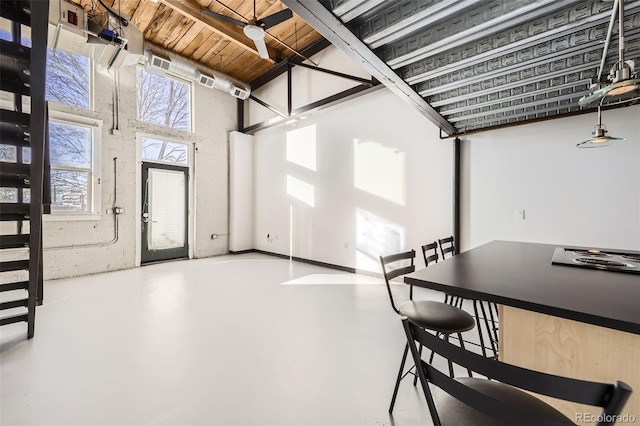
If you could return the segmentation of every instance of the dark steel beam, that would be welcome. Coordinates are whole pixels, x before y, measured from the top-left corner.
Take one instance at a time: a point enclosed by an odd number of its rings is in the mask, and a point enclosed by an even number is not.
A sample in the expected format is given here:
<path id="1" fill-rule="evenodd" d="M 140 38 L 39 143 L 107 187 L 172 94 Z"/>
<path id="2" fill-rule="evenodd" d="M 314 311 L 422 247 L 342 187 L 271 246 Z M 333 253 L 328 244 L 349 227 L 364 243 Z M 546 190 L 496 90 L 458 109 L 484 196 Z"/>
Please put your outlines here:
<path id="1" fill-rule="evenodd" d="M 280 62 L 276 64 L 266 72 L 252 81 L 250 83 L 251 90 L 254 91 L 286 72 L 288 68 L 288 63 L 298 64 L 305 60 L 301 56 L 296 56 L 286 61 Z M 327 47 L 331 46 L 331 42 L 321 37 L 300 51 L 300 53 L 307 57 L 310 57 L 318 53 Z"/>
<path id="2" fill-rule="evenodd" d="M 433 123 L 448 134 L 456 133 L 456 128 L 443 117 L 420 96 L 381 59 L 377 56 L 361 41 L 337 18 L 320 3 L 316 0 L 283 0 L 284 4 L 319 32 L 324 37 L 358 63 L 362 65 L 369 73 L 402 99 L 411 105 Z"/>
<path id="3" fill-rule="evenodd" d="M 337 101 L 344 102 L 354 95 L 359 94 L 371 88 L 379 85 L 379 83 L 373 86 L 370 84 L 362 84 L 338 93 L 296 109 L 292 111 L 293 114 L 298 115 L 311 111 L 325 108 L 329 106 L 335 105 Z"/>
<path id="4" fill-rule="evenodd" d="M 459 137 L 454 138 L 454 168 L 453 191 L 454 196 L 453 205 L 453 236 L 456 243 L 454 246 L 454 254 L 459 254 L 461 243 L 460 235 L 461 221 L 461 173 L 462 169 L 461 164 L 461 141 Z"/>
<path id="5" fill-rule="evenodd" d="M 250 99 L 254 101 L 273 112 L 279 116 L 283 118 L 287 118 L 290 116 L 289 115 L 282 112 L 266 102 L 260 99 L 253 95 L 250 95 L 249 98 Z"/>
<path id="6" fill-rule="evenodd" d="M 244 100 L 238 98 L 236 103 L 237 109 L 237 129 L 240 133 L 244 131 Z"/>
<path id="7" fill-rule="evenodd" d="M 296 65 L 313 70 L 321 72 L 340 77 L 351 80 L 364 84 L 373 85 L 373 82 L 369 79 L 354 76 L 336 71 L 314 66 L 302 63 Z"/>
<path id="8" fill-rule="evenodd" d="M 287 115 L 291 117 L 292 107 L 292 65 L 288 63 L 287 74 Z"/>
<path id="9" fill-rule="evenodd" d="M 295 119 L 300 116 L 309 112 L 316 111 L 337 105 L 355 98 L 378 90 L 382 88 L 382 84 L 376 83 L 374 86 L 360 85 L 323 99 L 298 108 L 292 111 L 291 117 L 286 117 L 290 119 Z M 272 120 L 266 120 L 243 129 L 244 133 L 249 134 L 253 134 L 258 131 L 267 129 L 280 124 L 284 121 L 284 118 L 275 122 Z"/>

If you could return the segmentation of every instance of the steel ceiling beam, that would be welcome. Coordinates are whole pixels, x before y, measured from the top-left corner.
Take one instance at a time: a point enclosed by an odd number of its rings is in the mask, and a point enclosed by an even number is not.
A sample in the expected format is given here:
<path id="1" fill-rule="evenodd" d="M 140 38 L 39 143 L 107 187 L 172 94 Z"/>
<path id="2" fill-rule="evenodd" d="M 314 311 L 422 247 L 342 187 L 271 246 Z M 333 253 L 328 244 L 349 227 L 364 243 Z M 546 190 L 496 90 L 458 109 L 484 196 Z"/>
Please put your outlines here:
<path id="1" fill-rule="evenodd" d="M 450 123 L 423 99 L 386 64 L 376 55 L 360 40 L 335 16 L 317 0 L 283 0 L 284 4 L 333 44 L 362 66 L 373 76 L 393 92 L 415 108 L 438 127 L 448 134 L 456 133 L 455 127 Z"/>
<path id="2" fill-rule="evenodd" d="M 344 23 L 349 22 L 359 16 L 366 13 L 388 0 L 356 0 L 358 1 L 348 3 L 359 3 L 351 8 L 346 12 L 342 14 L 335 13 L 341 18 Z M 337 11 L 341 8 L 336 8 Z"/>
<path id="3" fill-rule="evenodd" d="M 363 40 L 370 48 L 374 49 L 399 39 L 419 29 L 443 20 L 464 9 L 480 2 L 482 0 L 442 0 L 423 10 L 410 16 L 403 20 L 385 28 L 363 39 Z"/>
<path id="4" fill-rule="evenodd" d="M 444 105 L 453 103 L 501 91 L 542 81 L 565 76 L 570 73 L 574 73 L 588 70 L 594 68 L 592 64 L 582 64 L 580 65 L 566 68 L 556 71 L 535 76 L 525 79 L 515 81 L 510 83 L 492 87 L 482 90 L 471 92 L 467 94 L 444 99 L 439 101 L 431 102 L 434 107 L 438 107 Z"/>
<path id="5" fill-rule="evenodd" d="M 591 79 L 583 79 L 578 81 L 548 87 L 524 93 L 520 93 L 502 98 L 498 98 L 493 100 L 488 100 L 481 103 L 474 104 L 442 111 L 439 112 L 444 116 L 447 116 L 483 107 L 526 98 L 530 98 L 548 93 L 576 87 L 583 84 L 588 88 L 587 84 L 591 83 Z"/>
<path id="6" fill-rule="evenodd" d="M 519 118 L 524 117 L 531 115 L 545 114 L 551 112 L 556 112 L 561 109 L 571 110 L 571 108 L 576 108 L 576 110 L 581 110 L 577 103 L 577 97 L 576 101 L 570 104 L 566 105 L 559 105 L 542 109 L 530 111 L 523 111 L 523 112 L 510 115 L 506 115 L 502 117 L 496 117 L 485 120 L 478 121 L 473 123 L 468 123 L 474 126 L 478 125 L 479 126 L 488 123 L 499 121 L 506 121 Z M 460 126 L 464 128 L 464 125 Z"/>
<path id="7" fill-rule="evenodd" d="M 476 113 L 449 118 L 449 122 L 455 123 L 480 117 L 484 117 L 488 115 L 497 114 L 536 106 L 548 104 L 552 102 L 558 102 L 569 99 L 578 98 L 589 92 L 588 90 L 552 97 L 530 102 L 500 108 L 493 110 L 483 111 Z M 488 105 L 484 104 L 476 105 L 476 108 L 480 108 Z"/>
<path id="8" fill-rule="evenodd" d="M 519 62 L 487 72 L 478 74 L 473 76 L 448 83 L 439 85 L 435 87 L 422 90 L 418 89 L 419 94 L 425 97 L 444 92 L 445 91 L 487 80 L 509 74 L 517 70 L 522 70 L 560 60 L 566 59 L 573 56 L 601 50 L 603 43 L 599 40 L 595 40 L 584 44 L 561 50 L 552 54 L 541 56 L 527 61 Z M 640 38 L 640 29 L 633 31 L 632 36 L 626 38 L 627 41 L 634 41 Z M 597 59 L 589 62 L 595 68 L 601 58 Z"/>
<path id="9" fill-rule="evenodd" d="M 501 47 L 484 52 L 467 59 L 451 63 L 441 67 L 418 74 L 406 78 L 407 83 L 414 84 L 447 74 L 459 69 L 479 64 L 520 50 L 528 45 L 539 44 L 558 38 L 589 28 L 604 24 L 608 22 L 610 18 L 611 12 L 607 11 L 592 16 L 583 20 L 578 21 L 522 39 L 516 42 L 505 45 Z M 631 3 L 631 9 L 628 13 L 634 14 L 640 12 L 640 2 Z"/>
<path id="10" fill-rule="evenodd" d="M 456 48 L 475 41 L 492 35 L 499 32 L 545 15 L 553 13 L 562 9 L 580 0 L 566 0 L 562 1 L 552 0 L 541 0 L 538 2 L 532 3 L 512 11 L 503 15 L 461 32 L 450 36 L 392 59 L 387 62 L 394 70 L 425 58 L 435 55 L 444 51 Z"/>

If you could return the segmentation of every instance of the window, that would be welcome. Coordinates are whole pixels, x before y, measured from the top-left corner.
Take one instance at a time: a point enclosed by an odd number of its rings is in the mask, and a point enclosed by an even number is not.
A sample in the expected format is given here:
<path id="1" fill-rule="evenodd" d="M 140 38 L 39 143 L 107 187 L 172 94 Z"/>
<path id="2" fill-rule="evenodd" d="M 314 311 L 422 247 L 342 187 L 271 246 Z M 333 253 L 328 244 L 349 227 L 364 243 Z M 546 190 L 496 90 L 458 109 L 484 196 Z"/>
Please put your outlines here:
<path id="1" fill-rule="evenodd" d="M 156 75 L 148 73 L 142 68 L 137 67 L 137 103 L 138 119 L 142 121 L 181 130 L 191 131 L 191 122 L 190 83 L 170 77 Z"/>
<path id="2" fill-rule="evenodd" d="M 168 163 L 180 165 L 188 165 L 188 146 L 182 143 L 170 142 L 171 141 L 141 136 L 142 150 L 142 160 Z"/>
<path id="3" fill-rule="evenodd" d="M 49 123 L 51 179 L 51 209 L 53 214 L 71 214 L 76 215 L 98 213 L 99 205 L 99 191 L 97 187 L 99 177 L 96 173 L 99 169 L 97 154 L 99 150 L 99 136 L 101 132 L 101 124 L 97 120 L 75 121 L 57 117 L 61 114 L 54 114 Z"/>
<path id="4" fill-rule="evenodd" d="M 91 109 L 91 72 L 89 58 L 68 53 L 59 49 L 54 50 L 48 46 L 47 55 L 46 100 L 85 109 Z"/>

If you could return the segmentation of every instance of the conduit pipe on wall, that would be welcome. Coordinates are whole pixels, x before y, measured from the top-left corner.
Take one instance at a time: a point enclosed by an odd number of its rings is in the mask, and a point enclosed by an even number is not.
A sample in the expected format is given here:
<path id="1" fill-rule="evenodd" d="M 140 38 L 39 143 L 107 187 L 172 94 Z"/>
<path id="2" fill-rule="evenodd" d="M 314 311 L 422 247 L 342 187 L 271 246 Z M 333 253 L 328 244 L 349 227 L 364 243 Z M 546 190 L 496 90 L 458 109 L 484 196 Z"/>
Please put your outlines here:
<path id="1" fill-rule="evenodd" d="M 88 244 L 78 244 L 59 246 L 47 247 L 43 247 L 44 250 L 52 250 L 71 249 L 82 248 L 105 247 L 115 244 L 119 238 L 119 215 L 123 213 L 123 209 L 117 206 L 117 157 L 113 157 L 114 167 L 114 195 L 113 204 L 111 210 L 113 212 L 114 220 L 114 236 L 111 241 L 107 242 Z"/>

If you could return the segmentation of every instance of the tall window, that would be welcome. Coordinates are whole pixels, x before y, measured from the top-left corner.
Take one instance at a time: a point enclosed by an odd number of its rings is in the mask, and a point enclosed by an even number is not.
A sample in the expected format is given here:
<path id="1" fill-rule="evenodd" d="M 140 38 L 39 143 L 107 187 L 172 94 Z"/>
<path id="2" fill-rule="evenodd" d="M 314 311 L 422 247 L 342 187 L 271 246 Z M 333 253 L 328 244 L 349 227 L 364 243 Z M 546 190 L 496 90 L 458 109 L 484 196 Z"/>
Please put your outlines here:
<path id="1" fill-rule="evenodd" d="M 52 213 L 95 213 L 94 206 L 98 205 L 95 194 L 99 192 L 94 189 L 98 180 L 95 171 L 95 153 L 97 149 L 97 134 L 99 129 L 92 125 L 51 119 L 49 125 L 50 147 Z"/>
<path id="2" fill-rule="evenodd" d="M 55 51 L 48 46 L 47 57 L 46 100 L 86 109 L 91 109 L 91 88 L 90 67 L 89 58 L 68 53 L 59 49 Z"/>
<path id="3" fill-rule="evenodd" d="M 182 130 L 191 131 L 190 84 L 172 77 L 160 76 L 148 73 L 139 66 L 137 72 L 137 107 L 139 120 L 150 123 Z"/>

